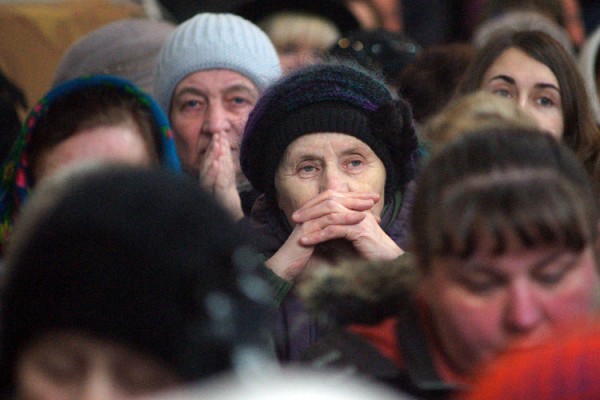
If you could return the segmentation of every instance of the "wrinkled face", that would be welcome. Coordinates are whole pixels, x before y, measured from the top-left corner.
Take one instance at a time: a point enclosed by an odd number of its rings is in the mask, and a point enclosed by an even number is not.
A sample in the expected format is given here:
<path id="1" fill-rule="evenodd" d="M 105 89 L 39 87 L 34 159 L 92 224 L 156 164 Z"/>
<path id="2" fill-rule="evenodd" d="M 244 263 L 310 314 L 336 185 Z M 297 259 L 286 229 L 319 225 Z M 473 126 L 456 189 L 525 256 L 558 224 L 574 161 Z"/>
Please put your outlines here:
<path id="1" fill-rule="evenodd" d="M 60 332 L 47 334 L 32 343 L 26 348 L 17 361 L 15 377 L 17 398 L 31 400 L 52 400 L 123 399 L 159 391 L 174 387 L 179 382 L 173 371 L 159 363 L 135 351 L 116 343 L 100 340 L 92 336 L 77 332 Z"/>
<path id="2" fill-rule="evenodd" d="M 341 193 L 350 192 L 363 192 L 376 193 L 380 195 L 380 199 L 371 210 L 376 216 L 380 216 L 383 207 L 386 173 L 383 163 L 368 145 L 353 136 L 337 133 L 312 133 L 303 135 L 292 142 L 287 148 L 277 169 L 275 177 L 275 186 L 278 204 L 290 222 L 292 213 L 313 197 L 326 190 L 333 190 Z"/>
<path id="3" fill-rule="evenodd" d="M 80 131 L 52 148 L 41 155 L 33 172 L 37 182 L 46 177 L 53 175 L 62 169 L 84 163 L 97 161 L 123 163 L 144 166 L 149 166 L 156 162 L 153 158 L 147 144 L 138 130 L 132 123 L 114 126 L 102 126 Z"/>
<path id="4" fill-rule="evenodd" d="M 561 96 L 561 91 L 556 76 L 547 66 L 531 57 L 521 50 L 514 48 L 509 48 L 503 52 L 489 68 L 484 75 L 481 88 L 494 94 L 514 100 L 521 107 L 532 115 L 540 128 L 548 131 L 558 138 L 563 137 L 564 123 Z"/>
<path id="5" fill-rule="evenodd" d="M 500 352 L 516 348 L 529 347 L 539 343 L 554 329 L 574 319 L 591 314 L 594 309 L 599 283 L 596 263 L 592 248 L 588 246 L 578 254 L 550 247 L 525 249 L 513 240 L 505 253 L 500 256 L 491 255 L 489 251 L 477 250 L 470 259 L 464 260 L 451 257 L 438 257 L 433 259 L 429 275 L 424 278 L 420 289 L 431 315 L 439 346 L 439 352 L 455 372 L 468 373 L 481 362 L 487 362 Z"/>
<path id="6" fill-rule="evenodd" d="M 196 72 L 189 75 L 179 82 L 174 91 L 172 98 L 169 116 L 174 131 L 176 148 L 184 169 L 193 175 L 198 175 L 199 168 L 212 138 L 215 133 L 220 133 L 226 136 L 231 146 L 231 151 L 238 173 L 241 173 L 239 162 L 239 147 L 243 131 L 249 114 L 255 105 L 259 96 L 259 92 L 255 84 L 249 79 L 234 71 L 222 69 L 216 69 Z"/>

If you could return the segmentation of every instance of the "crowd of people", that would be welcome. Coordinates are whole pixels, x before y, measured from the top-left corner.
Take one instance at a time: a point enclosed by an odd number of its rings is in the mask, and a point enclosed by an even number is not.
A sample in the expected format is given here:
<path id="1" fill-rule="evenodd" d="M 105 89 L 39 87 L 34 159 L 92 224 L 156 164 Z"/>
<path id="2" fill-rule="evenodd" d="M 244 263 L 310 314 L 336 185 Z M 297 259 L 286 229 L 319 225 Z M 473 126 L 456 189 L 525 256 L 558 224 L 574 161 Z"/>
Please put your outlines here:
<path id="1" fill-rule="evenodd" d="M 413 1 L 354 0 L 300 1 L 254 0 L 233 4 L 227 12 L 200 11 L 182 20 L 122 19 L 85 34 L 65 52 L 43 97 L 29 107 L 20 87 L 3 75 L 0 96 L 4 124 L 0 189 L 0 399 L 230 398 L 433 399 L 540 398 L 556 399 L 600 397 L 600 362 L 593 355 L 600 342 L 600 102 L 600 27 L 586 28 L 579 12 L 585 1 L 462 1 L 463 8 L 480 12 L 469 40 L 423 44 L 406 28 Z"/>

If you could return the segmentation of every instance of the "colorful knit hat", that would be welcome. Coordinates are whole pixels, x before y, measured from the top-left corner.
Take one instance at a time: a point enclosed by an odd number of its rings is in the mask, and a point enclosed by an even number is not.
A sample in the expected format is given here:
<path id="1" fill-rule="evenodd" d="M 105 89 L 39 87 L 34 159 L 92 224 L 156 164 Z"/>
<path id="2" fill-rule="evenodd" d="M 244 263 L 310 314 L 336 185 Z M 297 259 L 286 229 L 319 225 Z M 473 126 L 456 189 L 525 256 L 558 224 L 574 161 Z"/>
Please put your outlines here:
<path id="1" fill-rule="evenodd" d="M 317 132 L 333 132 L 351 135 L 368 144 L 382 161 L 386 169 L 386 199 L 415 176 L 418 145 L 409 104 L 402 100 L 394 100 L 383 82 L 359 66 L 342 64 L 322 64 L 302 69 L 273 85 L 259 100 L 247 122 L 240 149 L 241 169 L 256 190 L 265 193 L 273 193 L 275 172 L 288 145 L 300 136 Z"/>
<path id="2" fill-rule="evenodd" d="M 159 55 L 156 72 L 154 94 L 163 110 L 168 114 L 173 93 L 178 83 L 188 75 L 195 72 L 212 69 L 227 69 L 239 73 L 252 81 L 261 92 L 274 80 L 281 76 L 281 68 L 276 50 L 267 35 L 253 23 L 239 16 L 231 14 L 200 13 L 177 27 L 164 44 Z"/>
<path id="3" fill-rule="evenodd" d="M 175 148 L 172 131 L 166 116 L 153 98 L 129 81 L 117 77 L 106 75 L 93 75 L 78 78 L 66 82 L 53 89 L 37 102 L 26 119 L 19 135 L 2 167 L 2 174 L 0 184 L 0 244 L 3 250 L 12 230 L 12 225 L 20 207 L 26 200 L 33 185 L 32 173 L 29 163 L 28 149 L 32 137 L 35 133 L 37 124 L 46 114 L 54 102 L 68 94 L 87 88 L 99 86 L 106 86 L 116 88 L 137 97 L 139 101 L 148 107 L 161 133 L 159 154 L 163 166 L 175 171 L 180 171 L 180 165 Z"/>

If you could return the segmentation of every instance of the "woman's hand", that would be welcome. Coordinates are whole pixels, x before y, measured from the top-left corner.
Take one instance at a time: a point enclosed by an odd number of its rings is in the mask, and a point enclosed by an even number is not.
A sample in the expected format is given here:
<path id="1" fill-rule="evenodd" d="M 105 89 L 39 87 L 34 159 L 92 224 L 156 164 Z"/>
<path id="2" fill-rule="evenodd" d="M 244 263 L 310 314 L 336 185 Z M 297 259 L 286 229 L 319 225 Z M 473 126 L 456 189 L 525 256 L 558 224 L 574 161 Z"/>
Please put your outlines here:
<path id="1" fill-rule="evenodd" d="M 375 194 L 363 193 L 339 193 L 327 191 L 323 199 L 322 194 L 309 201 L 293 214 L 292 218 L 295 223 L 305 223 L 309 221 L 323 221 L 316 225 L 320 228 L 307 233 L 300 238 L 300 243 L 306 246 L 310 246 L 333 239 L 343 239 L 348 240 L 362 257 L 368 260 L 391 260 L 404 253 L 383 230 L 380 225 L 380 217 L 372 214 L 371 207 L 365 209 L 363 204 L 356 202 L 356 195 L 363 196 L 371 195 L 374 203 L 379 200 L 379 196 Z M 349 218 L 356 213 L 364 216 L 357 224 L 340 224 L 328 216 L 326 202 L 339 201 L 346 209 L 338 212 Z"/>
<path id="2" fill-rule="evenodd" d="M 225 208 L 236 221 L 244 217 L 242 208 L 241 199 L 237 190 L 235 165 L 232 159 L 231 151 L 229 142 L 225 134 L 214 134 L 201 166 L 199 176 L 202 188 L 212 195 L 221 206 Z"/>
<path id="3" fill-rule="evenodd" d="M 380 196 L 374 193 L 350 192 L 342 193 L 329 190 L 318 195 L 306 203 L 292 215 L 292 222 L 296 224 L 292 233 L 286 242 L 265 264 L 281 277 L 288 280 L 293 280 L 305 269 L 317 245 L 335 239 L 344 239 L 349 241 L 361 257 L 371 260 L 385 260 L 395 258 L 404 253 L 379 226 L 379 217 L 372 214 L 371 210 Z"/>

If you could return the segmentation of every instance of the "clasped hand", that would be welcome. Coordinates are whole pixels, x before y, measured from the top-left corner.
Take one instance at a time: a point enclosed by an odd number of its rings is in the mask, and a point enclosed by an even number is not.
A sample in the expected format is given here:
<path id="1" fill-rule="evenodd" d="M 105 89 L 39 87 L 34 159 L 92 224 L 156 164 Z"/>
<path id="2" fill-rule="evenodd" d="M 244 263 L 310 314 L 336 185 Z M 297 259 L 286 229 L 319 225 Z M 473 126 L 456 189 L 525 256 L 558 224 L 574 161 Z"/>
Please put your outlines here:
<path id="1" fill-rule="evenodd" d="M 377 202 L 381 200 L 379 195 L 375 193 L 357 192 L 337 192 L 328 190 L 319 194 L 308 201 L 292 214 L 290 223 L 294 226 L 292 233 L 282 246 L 265 264 L 277 274 L 287 280 L 294 280 L 306 267 L 314 253 L 317 244 L 336 239 L 343 239 L 349 241 L 360 257 L 369 260 L 391 260 L 404 253 L 383 230 L 380 226 L 380 216 L 373 213 L 373 208 Z"/>

